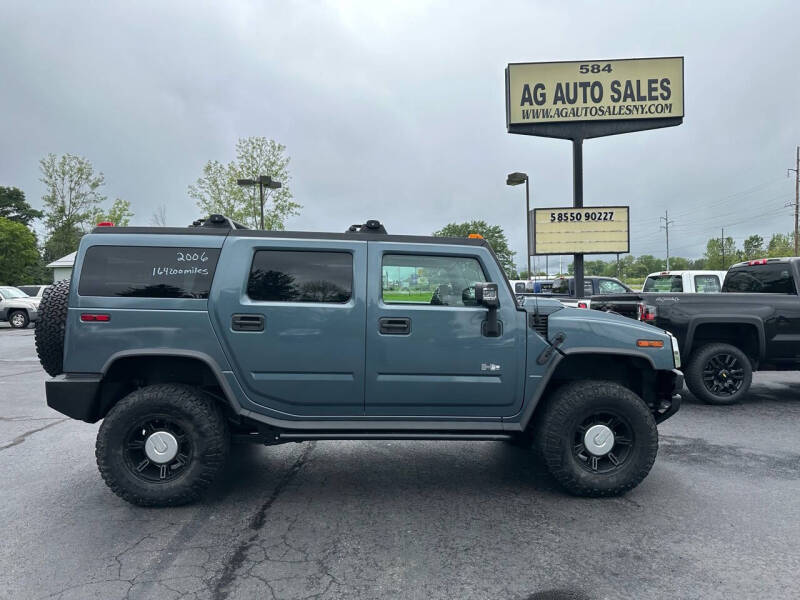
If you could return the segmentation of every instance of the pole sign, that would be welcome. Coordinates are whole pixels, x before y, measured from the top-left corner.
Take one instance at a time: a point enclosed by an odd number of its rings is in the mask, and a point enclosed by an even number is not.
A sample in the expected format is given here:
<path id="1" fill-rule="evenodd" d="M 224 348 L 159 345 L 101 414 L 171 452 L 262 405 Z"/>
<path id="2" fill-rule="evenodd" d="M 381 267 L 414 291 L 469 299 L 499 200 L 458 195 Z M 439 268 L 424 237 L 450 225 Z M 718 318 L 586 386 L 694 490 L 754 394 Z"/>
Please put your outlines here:
<path id="1" fill-rule="evenodd" d="M 630 249 L 629 220 L 629 206 L 606 206 L 577 208 L 571 207 L 549 208 L 539 208 L 532 210 L 533 222 L 534 254 L 540 255 L 629 253 Z"/>
<path id="2" fill-rule="evenodd" d="M 680 124 L 684 114 L 683 57 L 537 63 L 510 63 L 506 70 L 506 104 L 508 132 L 571 138 L 577 137 L 586 138 Z M 627 125 L 615 128 L 609 121 L 625 121 Z M 547 127 L 562 124 L 553 131 Z M 599 127 L 590 124 L 602 122 Z"/>

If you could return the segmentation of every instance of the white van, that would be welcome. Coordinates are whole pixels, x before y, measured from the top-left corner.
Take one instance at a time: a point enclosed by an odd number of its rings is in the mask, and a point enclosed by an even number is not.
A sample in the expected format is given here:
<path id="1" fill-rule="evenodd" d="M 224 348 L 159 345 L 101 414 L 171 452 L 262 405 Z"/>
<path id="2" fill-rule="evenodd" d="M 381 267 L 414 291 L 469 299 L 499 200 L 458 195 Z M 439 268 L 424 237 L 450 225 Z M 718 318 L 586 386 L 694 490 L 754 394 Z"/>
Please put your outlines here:
<path id="1" fill-rule="evenodd" d="M 697 293 L 715 293 L 720 292 L 726 275 L 726 271 L 699 270 L 672 270 L 652 273 L 647 276 L 642 289 L 643 292 Z"/>

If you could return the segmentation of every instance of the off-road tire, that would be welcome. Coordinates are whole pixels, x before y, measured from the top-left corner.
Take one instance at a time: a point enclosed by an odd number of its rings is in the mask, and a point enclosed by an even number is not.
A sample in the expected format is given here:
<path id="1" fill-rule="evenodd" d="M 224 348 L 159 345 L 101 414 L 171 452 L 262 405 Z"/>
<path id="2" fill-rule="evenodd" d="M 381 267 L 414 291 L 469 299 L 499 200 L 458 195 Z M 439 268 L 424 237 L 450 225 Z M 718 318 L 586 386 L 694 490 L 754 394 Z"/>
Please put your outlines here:
<path id="1" fill-rule="evenodd" d="M 95 453 L 100 474 L 113 492 L 126 501 L 141 506 L 177 506 L 195 501 L 211 484 L 223 469 L 229 452 L 230 438 L 227 422 L 218 403 L 196 387 L 177 384 L 158 384 L 135 390 L 119 401 L 106 416 L 98 432 Z M 156 418 L 164 415 L 180 423 L 192 447 L 190 458 L 177 479 L 163 482 L 147 482 L 136 476 L 125 457 L 125 443 L 132 425 L 145 419 Z"/>
<path id="2" fill-rule="evenodd" d="M 719 343 L 713 343 L 701 347 L 692 354 L 685 371 L 685 383 L 694 396 L 706 403 L 714 405 L 729 405 L 737 403 L 748 392 L 752 382 L 752 366 L 746 354 L 736 347 L 729 344 Z M 743 378 L 740 387 L 734 394 L 717 395 L 707 388 L 704 382 L 704 371 L 706 366 L 713 357 L 720 355 L 729 355 L 735 358 L 743 372 Z"/>
<path id="3" fill-rule="evenodd" d="M 62 280 L 49 287 L 44 291 L 39 307 L 39 320 L 35 329 L 35 346 L 41 365 L 48 374 L 55 377 L 63 372 L 64 338 L 65 334 L 70 284 L 70 280 Z"/>
<path id="4" fill-rule="evenodd" d="M 17 329 L 24 329 L 28 326 L 30 322 L 28 314 L 25 310 L 13 310 L 8 313 L 8 321 L 11 327 Z"/>
<path id="5" fill-rule="evenodd" d="M 658 449 L 658 432 L 652 413 L 643 401 L 632 391 L 617 383 L 592 380 L 584 380 L 567 384 L 557 389 L 546 401 L 543 412 L 537 415 L 538 420 L 534 428 L 536 446 L 549 471 L 563 488 L 573 495 L 591 497 L 616 496 L 633 489 L 647 476 L 654 462 Z M 607 473 L 593 473 L 583 467 L 573 451 L 576 432 L 578 427 L 593 415 L 612 413 L 627 421 L 632 434 L 627 457 L 614 471 Z"/>

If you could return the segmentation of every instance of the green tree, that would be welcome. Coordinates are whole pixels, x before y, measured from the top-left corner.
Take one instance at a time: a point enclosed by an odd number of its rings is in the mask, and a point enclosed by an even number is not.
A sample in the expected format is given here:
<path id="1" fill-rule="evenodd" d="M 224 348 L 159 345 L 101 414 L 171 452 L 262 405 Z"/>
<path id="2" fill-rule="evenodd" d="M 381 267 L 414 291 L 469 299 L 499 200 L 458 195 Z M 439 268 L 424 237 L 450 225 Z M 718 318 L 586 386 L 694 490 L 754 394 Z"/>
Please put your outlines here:
<path id="1" fill-rule="evenodd" d="M 92 223 L 95 224 L 101 222 L 110 222 L 117 226 L 121 227 L 128 226 L 134 214 L 131 210 L 131 206 L 129 201 L 120 198 L 116 198 L 109 210 L 105 211 L 98 209 L 93 216 Z"/>
<path id="2" fill-rule="evenodd" d="M 794 239 L 793 234 L 785 234 L 778 233 L 773 234 L 768 244 L 767 253 L 768 257 L 772 258 L 783 257 L 789 257 L 794 255 Z"/>
<path id="3" fill-rule="evenodd" d="M 236 159 L 225 165 L 216 160 L 208 161 L 203 169 L 203 175 L 187 188 L 189 196 L 194 199 L 204 215 L 216 213 L 223 214 L 254 228 L 260 228 L 260 203 L 258 187 L 242 187 L 236 184 L 238 179 L 256 179 L 263 174 L 281 183 L 281 189 L 264 189 L 264 221 L 266 230 L 284 230 L 287 217 L 298 214 L 302 206 L 294 201 L 290 186 L 291 176 L 288 168 L 290 159 L 285 153 L 285 146 L 265 137 L 247 137 L 239 139 L 236 145 Z"/>
<path id="4" fill-rule="evenodd" d="M 30 226 L 32 221 L 43 216 L 42 212 L 31 207 L 25 199 L 25 195 L 23 191 L 15 187 L 6 187 L 0 186 L 0 217 L 8 219 L 22 224 L 26 226 Z"/>
<path id="5" fill-rule="evenodd" d="M 765 255 L 764 240 L 760 235 L 754 234 L 745 239 L 743 246 L 742 258 L 745 260 L 751 260 L 760 258 Z"/>
<path id="6" fill-rule="evenodd" d="M 724 238 L 724 246 L 722 238 L 715 238 L 708 239 L 705 255 L 704 256 L 706 261 L 705 268 L 712 270 L 727 270 L 730 265 L 736 262 L 741 258 L 740 253 L 737 249 L 733 237 L 728 237 Z"/>
<path id="7" fill-rule="evenodd" d="M 501 227 L 497 225 L 490 225 L 481 220 L 462 223 L 450 223 L 432 234 L 438 237 L 467 237 L 472 233 L 480 234 L 490 245 L 509 279 L 515 279 L 516 271 L 513 259 L 515 252 L 510 250 L 506 236 Z"/>
<path id="8" fill-rule="evenodd" d="M 92 163 L 86 158 L 66 153 L 58 158 L 55 154 L 49 154 L 40 161 L 41 182 L 46 186 L 46 194 L 42 197 L 45 206 L 44 221 L 49 235 L 44 248 L 44 259 L 49 262 L 76 250 L 81 237 L 99 221 L 110 220 L 117 225 L 127 225 L 133 215 L 128 201 L 117 198 L 107 212 L 102 206 L 106 199 L 100 189 L 106 184 L 103 173 L 95 173 Z"/>
<path id="9" fill-rule="evenodd" d="M 4 217 L 0 217 L 0 285 L 20 285 L 31 281 L 32 274 L 40 264 L 40 257 L 37 247 L 36 238 L 32 231 L 22 223 L 16 222 Z"/>

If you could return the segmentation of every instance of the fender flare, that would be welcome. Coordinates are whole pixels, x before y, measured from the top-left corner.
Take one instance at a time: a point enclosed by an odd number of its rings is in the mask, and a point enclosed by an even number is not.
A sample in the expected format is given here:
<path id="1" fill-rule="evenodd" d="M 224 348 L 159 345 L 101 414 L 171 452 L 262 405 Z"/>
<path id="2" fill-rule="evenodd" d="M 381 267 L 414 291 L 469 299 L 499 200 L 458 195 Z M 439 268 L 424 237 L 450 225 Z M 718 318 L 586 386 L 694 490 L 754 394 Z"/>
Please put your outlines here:
<path id="1" fill-rule="evenodd" d="M 221 375 L 222 371 L 217 361 L 207 354 L 199 351 L 187 350 L 151 348 L 138 349 L 119 351 L 110 356 L 101 369 L 101 381 L 105 379 L 106 374 L 113 365 L 120 360 L 128 358 L 148 357 L 181 358 L 188 358 L 201 361 L 208 367 L 222 390 L 224 399 L 235 415 L 239 415 L 244 412 L 241 406 L 235 400 L 236 396 L 225 378 Z"/>
<path id="2" fill-rule="evenodd" d="M 644 359 L 651 367 L 653 371 L 657 371 L 652 357 L 642 351 L 589 347 L 580 347 L 557 351 L 547 367 L 534 391 L 525 401 L 518 424 L 506 423 L 506 430 L 516 430 L 515 425 L 519 427 L 519 431 L 524 431 L 530 422 L 537 407 L 556 369 L 563 359 L 569 356 L 585 354 L 601 354 L 605 355 Z"/>
<path id="3" fill-rule="evenodd" d="M 681 348 L 681 355 L 686 357 L 688 363 L 689 351 L 693 346 L 695 331 L 698 326 L 708 324 L 743 324 L 755 326 L 757 334 L 758 354 L 757 358 L 762 361 L 766 355 L 766 336 L 764 330 L 764 322 L 760 317 L 744 315 L 696 315 L 688 321 L 686 337 Z"/>

